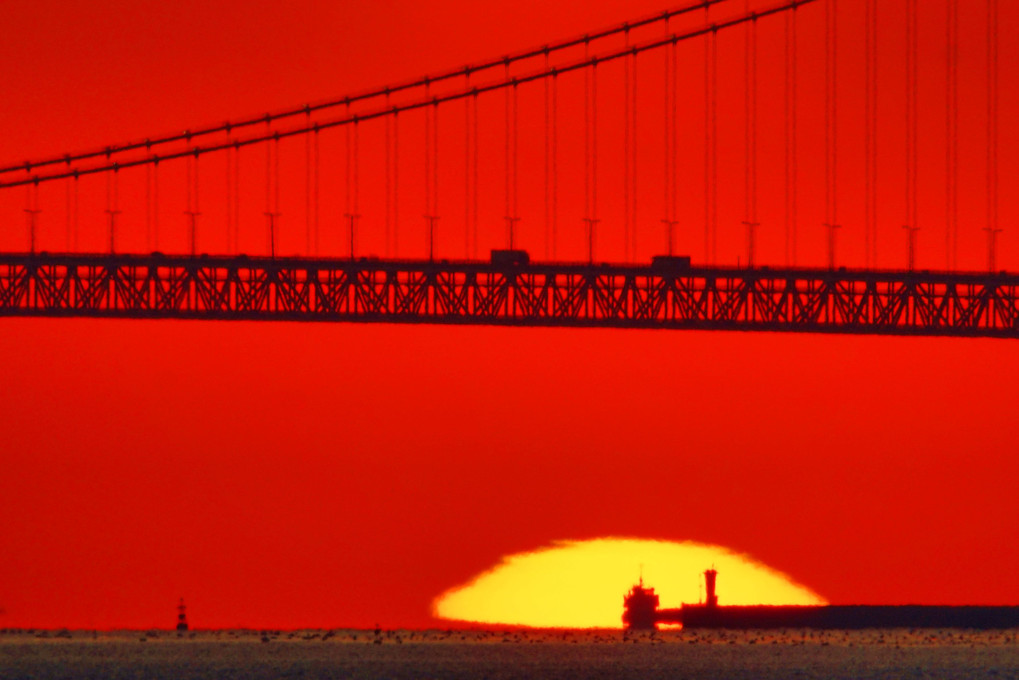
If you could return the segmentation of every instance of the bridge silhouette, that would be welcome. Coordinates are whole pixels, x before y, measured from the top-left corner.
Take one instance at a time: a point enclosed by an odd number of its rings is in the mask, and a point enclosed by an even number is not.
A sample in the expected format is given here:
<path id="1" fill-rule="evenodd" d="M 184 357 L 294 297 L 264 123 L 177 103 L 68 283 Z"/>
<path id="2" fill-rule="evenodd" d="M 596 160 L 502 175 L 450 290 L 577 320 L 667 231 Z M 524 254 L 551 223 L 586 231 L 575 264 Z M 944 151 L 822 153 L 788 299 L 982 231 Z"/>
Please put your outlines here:
<path id="1" fill-rule="evenodd" d="M 840 24 L 836 0 L 791 0 L 765 5 L 747 0 L 701 0 L 666 12 L 549 45 L 319 103 L 105 147 L 0 166 L 0 193 L 24 190 L 24 238 L 0 234 L 0 316 L 327 321 L 772 331 L 1019 338 L 1019 275 L 1001 270 L 998 261 L 998 87 L 996 0 L 987 3 L 986 116 L 975 122 L 985 134 L 978 149 L 960 143 L 958 0 L 945 0 L 944 140 L 929 140 L 919 135 L 920 87 L 919 6 L 906 0 L 905 32 L 892 38 L 880 30 L 878 0 L 858 0 L 865 10 L 863 26 Z M 960 156 L 985 153 L 986 223 L 986 261 L 984 271 L 959 270 Z M 879 37 L 904 55 L 902 168 L 879 167 Z M 901 184 L 905 220 L 893 226 L 906 244 L 898 268 L 882 268 L 878 245 L 888 242 L 881 183 Z M 819 225 L 826 242 L 824 263 L 800 264 L 801 204 L 821 205 Z M 926 143 L 944 156 L 944 187 L 935 207 L 921 202 L 918 183 Z M 944 258 L 936 269 L 918 267 L 919 214 L 943 213 L 926 232 L 944 239 Z M 823 139 L 823 177 L 803 177 L 801 139 Z M 841 76 L 859 70 L 865 83 L 862 107 L 840 104 Z M 776 84 L 759 67 L 759 40 L 782 46 Z M 823 56 L 804 48 L 800 24 L 824 25 Z M 848 148 L 838 135 L 849 117 L 862 126 L 863 144 Z M 762 260 L 761 232 L 782 243 L 780 262 Z M 852 232 L 858 262 L 839 254 L 839 238 Z M 847 225 L 842 194 L 849 194 L 863 224 Z M 839 53 L 839 42 L 863 45 L 863 62 Z M 822 62 L 825 73 L 814 82 L 800 72 Z M 759 188 L 762 150 L 771 189 Z M 730 159 L 734 136 L 742 140 L 742 160 Z M 105 208 L 83 215 L 80 205 L 99 202 Z M 863 196 L 843 188 L 862 178 Z M 407 210 L 420 210 L 410 227 Z"/>

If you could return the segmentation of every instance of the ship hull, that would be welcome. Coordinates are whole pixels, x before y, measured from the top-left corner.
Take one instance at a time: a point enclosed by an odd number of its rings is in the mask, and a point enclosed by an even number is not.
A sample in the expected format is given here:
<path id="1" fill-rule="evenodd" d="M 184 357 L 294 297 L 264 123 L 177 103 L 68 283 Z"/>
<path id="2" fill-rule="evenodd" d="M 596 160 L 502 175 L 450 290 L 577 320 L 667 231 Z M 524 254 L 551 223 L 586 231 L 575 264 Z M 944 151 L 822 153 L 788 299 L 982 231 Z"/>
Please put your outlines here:
<path id="1" fill-rule="evenodd" d="M 854 629 L 873 628 L 947 628 L 1002 629 L 1019 627 L 1019 606 L 936 606 L 914 605 L 892 606 L 867 605 L 797 606 L 740 606 L 706 607 L 702 605 L 684 605 L 680 611 L 680 617 L 683 628 L 773 629 L 778 628 Z"/>

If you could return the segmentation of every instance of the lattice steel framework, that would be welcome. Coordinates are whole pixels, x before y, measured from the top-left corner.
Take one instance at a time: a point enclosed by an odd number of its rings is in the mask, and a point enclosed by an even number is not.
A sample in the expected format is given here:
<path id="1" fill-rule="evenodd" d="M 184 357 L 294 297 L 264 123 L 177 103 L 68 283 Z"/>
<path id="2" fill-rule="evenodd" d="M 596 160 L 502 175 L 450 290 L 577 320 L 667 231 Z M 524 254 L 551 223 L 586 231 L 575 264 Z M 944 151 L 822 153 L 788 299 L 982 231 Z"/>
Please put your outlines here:
<path id="1" fill-rule="evenodd" d="M 483 325 L 727 330 L 1019 338 L 1019 275 L 1007 274 L 706 267 L 420 261 L 141 255 L 66 255 L 44 254 L 0 254 L 0 316 L 372 322 Z"/>

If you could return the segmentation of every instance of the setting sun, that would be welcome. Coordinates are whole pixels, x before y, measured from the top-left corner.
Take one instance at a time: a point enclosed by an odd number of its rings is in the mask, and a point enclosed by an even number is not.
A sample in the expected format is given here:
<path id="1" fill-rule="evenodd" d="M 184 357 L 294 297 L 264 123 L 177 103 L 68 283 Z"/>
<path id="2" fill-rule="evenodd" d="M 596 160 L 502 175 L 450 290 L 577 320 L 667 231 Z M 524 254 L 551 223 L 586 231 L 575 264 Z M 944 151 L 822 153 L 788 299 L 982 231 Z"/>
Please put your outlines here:
<path id="1" fill-rule="evenodd" d="M 603 538 L 584 541 L 562 541 L 535 551 L 505 556 L 500 563 L 467 583 L 443 593 L 432 605 L 439 618 L 490 624 L 520 625 L 538 627 L 621 628 L 622 596 L 640 577 L 660 595 L 663 607 L 677 607 L 682 603 L 697 603 L 703 599 L 702 571 L 713 565 L 718 571 L 720 605 L 785 604 L 808 605 L 825 604 L 825 600 L 811 590 L 750 557 L 719 546 L 688 542 L 672 542 L 624 538 Z"/>

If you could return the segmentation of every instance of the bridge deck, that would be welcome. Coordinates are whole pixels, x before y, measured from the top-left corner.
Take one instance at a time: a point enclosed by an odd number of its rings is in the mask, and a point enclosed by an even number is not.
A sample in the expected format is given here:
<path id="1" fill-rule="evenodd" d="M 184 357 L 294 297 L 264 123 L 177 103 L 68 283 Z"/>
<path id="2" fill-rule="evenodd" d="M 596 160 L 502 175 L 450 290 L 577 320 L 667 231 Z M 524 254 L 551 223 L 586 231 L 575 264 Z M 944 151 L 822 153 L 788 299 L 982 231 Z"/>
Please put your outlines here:
<path id="1" fill-rule="evenodd" d="M 0 254 L 0 316 L 159 319 L 272 320 L 768 331 L 1019 338 L 1019 276 L 1012 274 L 711 267 L 689 266 L 679 263 L 641 266 L 564 263 L 420 261 L 278 258 L 234 256 L 36 254 Z"/>

